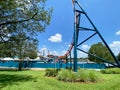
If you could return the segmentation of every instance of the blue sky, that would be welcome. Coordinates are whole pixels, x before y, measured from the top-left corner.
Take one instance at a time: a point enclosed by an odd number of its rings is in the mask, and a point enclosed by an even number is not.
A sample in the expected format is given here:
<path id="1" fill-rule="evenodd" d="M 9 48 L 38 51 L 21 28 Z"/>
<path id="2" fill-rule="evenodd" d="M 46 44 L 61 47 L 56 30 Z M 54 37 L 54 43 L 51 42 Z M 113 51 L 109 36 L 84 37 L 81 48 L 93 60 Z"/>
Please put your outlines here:
<path id="1" fill-rule="evenodd" d="M 39 37 L 39 50 L 41 51 L 47 49 L 46 52 L 49 50 L 51 54 L 62 55 L 67 51 L 72 40 L 73 33 L 74 19 L 73 8 L 71 0 L 48 0 L 46 4 L 48 8 L 49 7 L 53 7 L 54 9 L 52 16 L 51 23 L 46 29 L 45 32 L 40 34 Z M 116 56 L 120 50 L 120 9 L 120 0 L 78 0 L 81 4 L 84 9 L 95 25 L 109 46 L 115 54 Z M 98 38 L 94 38 L 81 46 L 81 48 L 87 51 L 93 43 L 94 43 L 98 42 Z M 85 57 L 86 55 L 80 52 L 77 52 L 80 54 L 77 56 L 81 57 Z M 85 22 L 87 26 L 88 23 Z M 82 38 L 82 35 L 81 36 Z"/>

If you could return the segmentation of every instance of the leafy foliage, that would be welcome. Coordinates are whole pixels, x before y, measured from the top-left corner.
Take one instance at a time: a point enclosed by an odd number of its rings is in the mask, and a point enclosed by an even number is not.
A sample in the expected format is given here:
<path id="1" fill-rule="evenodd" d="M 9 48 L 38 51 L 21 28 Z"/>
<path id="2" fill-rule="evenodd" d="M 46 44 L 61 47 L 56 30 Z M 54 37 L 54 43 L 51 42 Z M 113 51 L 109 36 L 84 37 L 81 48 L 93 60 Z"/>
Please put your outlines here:
<path id="1" fill-rule="evenodd" d="M 59 72 L 57 77 L 58 79 L 59 80 L 67 82 L 97 82 L 102 80 L 101 75 L 99 72 L 92 70 L 85 70 L 81 69 L 76 73 L 72 72 L 74 71 L 67 70 L 63 70 Z"/>
<path id="2" fill-rule="evenodd" d="M 100 72 L 98 72 L 94 70 L 81 70 L 83 69 L 79 70 L 78 74 L 79 72 L 78 76 L 79 74 L 79 80 L 83 82 L 97 82 L 102 80 L 102 76 L 101 76 Z"/>
<path id="3" fill-rule="evenodd" d="M 26 38 L 25 34 L 19 34 L 15 36 L 13 41 L 4 43 L 1 43 L 0 46 L 1 50 L 0 48 L 0 57 L 12 57 L 17 56 L 21 59 L 23 59 L 27 57 L 29 57 L 33 59 L 37 57 L 37 47 L 38 43 L 37 40 L 33 39 L 35 40 L 28 40 L 24 39 Z"/>
<path id="4" fill-rule="evenodd" d="M 101 58 L 103 58 L 110 61 L 113 61 L 113 59 L 108 50 L 100 41 L 99 43 L 95 44 L 93 44 L 89 50 L 89 54 L 90 53 Z M 99 62 L 99 63 L 102 62 L 102 61 L 95 57 L 90 55 L 88 55 L 88 57 L 90 61 Z"/>
<path id="5" fill-rule="evenodd" d="M 52 77 L 56 77 L 59 71 L 59 69 L 46 69 L 46 71 L 45 76 Z"/>
<path id="6" fill-rule="evenodd" d="M 118 59 L 120 62 L 120 52 L 118 55 Z"/>
<path id="7" fill-rule="evenodd" d="M 110 69 L 105 69 L 101 70 L 102 73 L 107 74 L 120 74 L 120 68 L 108 68 Z"/>
<path id="8" fill-rule="evenodd" d="M 59 72 L 58 77 L 57 75 L 58 80 L 68 82 L 75 82 L 77 79 L 77 75 L 71 71 L 66 69 L 66 71 L 64 68 L 63 70 Z"/>
<path id="9" fill-rule="evenodd" d="M 0 57 L 6 57 L 6 55 L 9 57 L 11 57 L 11 52 L 10 47 L 11 49 L 10 43 L 5 43 L 7 44 L 3 43 L 1 44 L 0 45 Z"/>
<path id="10" fill-rule="evenodd" d="M 0 57 L 12 57 L 17 56 L 21 59 L 26 58 L 24 57 L 36 58 L 37 54 L 37 49 L 38 41 L 36 36 L 40 33 L 38 32 L 42 32 L 44 31 L 46 26 L 50 24 L 51 16 L 52 12 L 52 8 L 46 8 L 46 4 L 45 4 L 47 0 L 1 0 L 0 3 Z"/>
<path id="11" fill-rule="evenodd" d="M 17 56 L 21 61 L 19 62 L 18 69 L 21 70 L 23 62 L 22 62 L 25 58 L 29 57 L 29 58 L 33 59 L 37 57 L 37 51 L 38 41 L 34 39 L 29 40 L 31 39 L 26 39 L 26 35 L 22 33 L 20 34 L 19 34 L 15 36 L 14 37 L 12 41 L 11 42 L 1 43 L 0 46 L 1 50 L 0 48 L 0 57 L 13 57 Z"/>
<path id="12" fill-rule="evenodd" d="M 45 30 L 46 25 L 49 25 L 50 23 L 51 18 L 52 8 L 45 8 L 46 6 L 45 4 L 46 0 L 1 0 L 0 3 L 0 42 L 8 40 L 6 41 L 8 41 L 10 37 L 16 34 L 17 33 L 21 33 L 19 32 L 24 33 L 22 32 L 26 33 L 27 36 L 32 37 L 32 36 L 37 34 L 37 32 L 41 32 Z"/>

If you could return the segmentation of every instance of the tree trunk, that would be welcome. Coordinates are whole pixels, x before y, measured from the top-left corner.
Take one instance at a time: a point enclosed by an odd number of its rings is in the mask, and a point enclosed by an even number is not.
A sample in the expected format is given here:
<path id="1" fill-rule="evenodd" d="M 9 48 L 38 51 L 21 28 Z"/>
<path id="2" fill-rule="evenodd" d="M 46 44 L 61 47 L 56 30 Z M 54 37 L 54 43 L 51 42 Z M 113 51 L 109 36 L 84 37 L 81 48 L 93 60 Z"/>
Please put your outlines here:
<path id="1" fill-rule="evenodd" d="M 21 71 L 23 66 L 23 61 L 20 61 L 19 63 L 18 70 Z"/>

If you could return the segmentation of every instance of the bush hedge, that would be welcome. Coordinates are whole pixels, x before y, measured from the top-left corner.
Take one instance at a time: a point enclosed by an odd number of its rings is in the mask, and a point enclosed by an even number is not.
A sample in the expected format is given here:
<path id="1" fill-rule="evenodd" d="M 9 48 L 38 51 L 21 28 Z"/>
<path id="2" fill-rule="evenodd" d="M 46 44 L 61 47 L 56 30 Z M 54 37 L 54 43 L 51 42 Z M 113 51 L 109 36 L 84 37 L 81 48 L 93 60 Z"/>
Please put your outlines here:
<path id="1" fill-rule="evenodd" d="M 108 68 L 110 69 L 104 69 L 100 71 L 104 74 L 120 74 L 120 68 Z"/>
<path id="2" fill-rule="evenodd" d="M 67 82 L 97 82 L 103 80 L 101 76 L 101 73 L 93 70 L 88 70 L 80 69 L 79 71 L 75 73 L 75 72 L 68 70 L 62 70 L 59 72 L 57 76 L 58 80 L 64 81 Z"/>
<path id="3" fill-rule="evenodd" d="M 77 75 L 70 70 L 65 69 L 67 70 L 64 69 L 62 70 L 58 73 L 57 79 L 58 77 L 58 80 L 68 82 L 75 82 L 77 78 Z"/>
<path id="4" fill-rule="evenodd" d="M 56 77 L 58 73 L 59 69 L 46 69 L 46 71 L 45 76 L 52 77 Z"/>

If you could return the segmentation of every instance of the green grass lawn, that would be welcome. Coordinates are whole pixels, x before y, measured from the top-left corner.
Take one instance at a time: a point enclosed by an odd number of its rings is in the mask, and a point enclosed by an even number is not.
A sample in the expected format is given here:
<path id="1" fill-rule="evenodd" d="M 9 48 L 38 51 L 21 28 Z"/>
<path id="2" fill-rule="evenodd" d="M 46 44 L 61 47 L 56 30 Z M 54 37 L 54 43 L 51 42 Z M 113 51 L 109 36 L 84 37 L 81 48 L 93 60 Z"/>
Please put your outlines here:
<path id="1" fill-rule="evenodd" d="M 45 71 L 31 71 L 27 70 L 29 71 L 0 71 L 0 90 L 120 90 L 120 74 L 102 74 L 104 79 L 104 81 L 97 83 L 74 83 L 58 81 L 56 78 L 52 78 L 44 77 Z"/>

